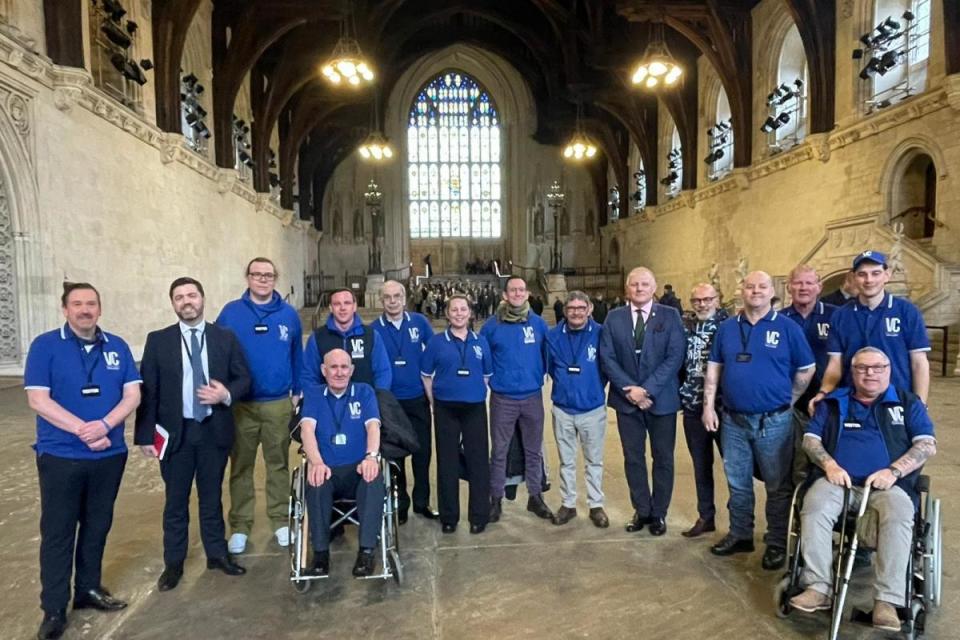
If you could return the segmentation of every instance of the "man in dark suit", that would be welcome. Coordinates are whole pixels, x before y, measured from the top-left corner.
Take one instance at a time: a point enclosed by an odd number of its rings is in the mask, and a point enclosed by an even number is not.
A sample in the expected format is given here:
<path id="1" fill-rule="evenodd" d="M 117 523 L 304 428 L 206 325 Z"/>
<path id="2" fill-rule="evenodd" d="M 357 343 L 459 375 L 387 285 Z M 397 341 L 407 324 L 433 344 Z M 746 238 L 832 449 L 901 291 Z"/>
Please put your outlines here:
<path id="1" fill-rule="evenodd" d="M 625 292 L 630 304 L 610 311 L 603 325 L 599 351 L 601 367 L 610 381 L 608 405 L 617 411 L 618 428 L 625 457 L 625 472 L 635 513 L 626 527 L 627 532 L 641 531 L 648 524 L 651 535 L 660 536 L 666 532 L 666 516 L 672 494 L 674 478 L 674 451 L 676 436 L 676 414 L 679 410 L 678 375 L 685 353 L 684 331 L 680 315 L 675 309 L 652 302 L 657 287 L 654 274 L 646 267 L 637 267 L 628 274 Z M 646 439 L 649 434 L 653 465 L 653 490 L 649 488 L 645 454 Z"/>
<path id="2" fill-rule="evenodd" d="M 170 436 L 159 466 L 166 488 L 166 499 L 163 517 L 165 568 L 158 581 L 158 590 L 165 591 L 175 588 L 181 578 L 188 545 L 189 499 L 192 484 L 196 478 L 201 536 L 209 569 L 218 569 L 229 575 L 242 575 L 246 571 L 228 554 L 222 509 L 221 490 L 226 463 L 234 441 L 235 425 L 230 405 L 247 395 L 251 385 L 251 377 L 240 346 L 233 332 L 203 321 L 204 294 L 201 282 L 184 276 L 171 283 L 169 297 L 180 322 L 148 334 L 141 367 L 143 386 L 142 400 L 137 413 L 135 441 L 147 456 L 158 456 L 154 437 L 162 427 Z"/>

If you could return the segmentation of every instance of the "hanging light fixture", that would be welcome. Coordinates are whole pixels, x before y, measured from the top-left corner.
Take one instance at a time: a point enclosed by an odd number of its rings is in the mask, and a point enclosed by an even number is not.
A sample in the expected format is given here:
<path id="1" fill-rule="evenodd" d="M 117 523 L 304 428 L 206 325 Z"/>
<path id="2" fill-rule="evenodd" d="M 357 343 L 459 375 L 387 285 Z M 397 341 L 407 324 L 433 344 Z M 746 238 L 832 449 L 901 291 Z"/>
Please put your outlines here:
<path id="1" fill-rule="evenodd" d="M 389 161 L 393 158 L 394 152 L 388 139 L 381 132 L 379 126 L 379 91 L 375 91 L 372 100 L 371 120 L 370 131 L 358 148 L 358 152 L 363 160 L 377 163 Z"/>
<path id="2" fill-rule="evenodd" d="M 345 84 L 355 88 L 373 82 L 375 75 L 371 64 L 364 56 L 356 38 L 351 36 L 350 25 L 353 19 L 348 2 L 340 27 L 340 36 L 330 57 L 321 69 L 323 76 L 333 85 L 337 86 Z"/>
<path id="3" fill-rule="evenodd" d="M 636 68 L 631 79 L 632 83 L 651 90 L 675 86 L 683 74 L 683 69 L 670 53 L 665 41 L 663 23 L 661 19 L 651 25 L 651 39 L 645 51 L 640 63 Z"/>
<path id="4" fill-rule="evenodd" d="M 581 122 L 581 104 L 578 100 L 577 107 L 577 115 L 574 135 L 564 149 L 563 154 L 564 158 L 575 162 L 579 162 L 591 159 L 597 154 L 597 148 L 590 138 L 583 132 Z"/>

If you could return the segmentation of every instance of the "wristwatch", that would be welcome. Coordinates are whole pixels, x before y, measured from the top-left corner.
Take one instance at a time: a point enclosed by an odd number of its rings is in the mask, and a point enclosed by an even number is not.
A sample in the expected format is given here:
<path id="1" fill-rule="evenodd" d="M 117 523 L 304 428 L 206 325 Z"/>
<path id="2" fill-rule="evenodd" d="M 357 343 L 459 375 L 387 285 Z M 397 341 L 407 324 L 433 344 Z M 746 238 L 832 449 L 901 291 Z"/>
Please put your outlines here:
<path id="1" fill-rule="evenodd" d="M 381 460 L 381 454 L 378 452 L 367 452 L 365 458 L 369 458 L 374 460 L 379 463 Z"/>
<path id="2" fill-rule="evenodd" d="M 902 478 L 902 472 L 897 468 L 893 466 L 891 466 L 887 468 L 893 475 L 898 480 Z"/>

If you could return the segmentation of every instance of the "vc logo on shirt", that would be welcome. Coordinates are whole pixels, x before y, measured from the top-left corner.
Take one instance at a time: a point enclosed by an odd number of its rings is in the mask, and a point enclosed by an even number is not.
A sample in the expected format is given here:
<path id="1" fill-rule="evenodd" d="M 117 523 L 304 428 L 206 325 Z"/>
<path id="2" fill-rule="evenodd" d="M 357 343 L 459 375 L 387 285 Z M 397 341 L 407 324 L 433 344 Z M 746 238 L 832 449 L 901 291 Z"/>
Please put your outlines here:
<path id="1" fill-rule="evenodd" d="M 355 419 L 361 417 L 361 403 L 358 401 L 353 401 L 348 403 L 348 407 L 350 412 L 350 416 Z"/>
<path id="2" fill-rule="evenodd" d="M 113 370 L 117 370 L 120 368 L 119 353 L 112 351 L 108 352 L 104 352 L 103 355 L 106 365 L 107 369 Z"/>
<path id="3" fill-rule="evenodd" d="M 408 327 L 408 331 L 411 343 L 418 343 L 420 340 L 420 332 L 418 327 Z"/>
<path id="4" fill-rule="evenodd" d="M 766 333 L 766 337 L 765 346 L 769 348 L 777 348 L 779 344 L 780 340 L 780 335 L 779 331 L 775 331 L 768 330 Z"/>
<path id="5" fill-rule="evenodd" d="M 351 355 L 352 359 L 362 359 L 364 356 L 363 350 L 364 350 L 364 338 L 354 338 L 350 340 L 351 344 Z"/>
<path id="6" fill-rule="evenodd" d="M 903 406 L 888 407 L 888 411 L 893 425 L 897 425 L 901 426 L 904 425 L 903 410 Z"/>
<path id="7" fill-rule="evenodd" d="M 587 350 L 587 358 L 590 363 L 596 360 L 596 356 L 597 350 L 593 345 L 588 345 Z"/>
<path id="8" fill-rule="evenodd" d="M 524 339 L 524 344 L 534 344 L 536 341 L 535 331 L 533 327 L 525 326 L 527 327 L 523 327 Z"/>
<path id="9" fill-rule="evenodd" d="M 288 341 L 289 331 L 288 326 L 281 324 L 278 325 L 279 332 L 279 336 L 281 341 Z"/>
<path id="10" fill-rule="evenodd" d="M 892 337 L 896 337 L 900 335 L 901 326 L 900 325 L 900 318 L 896 317 L 889 317 L 884 319 L 885 323 L 886 335 Z"/>
<path id="11" fill-rule="evenodd" d="M 479 345 L 473 345 L 473 348 L 475 356 L 478 360 L 482 359 L 483 355 L 482 347 Z"/>
<path id="12" fill-rule="evenodd" d="M 821 340 L 826 340 L 829 336 L 830 324 L 828 323 L 817 323 L 818 338 Z"/>

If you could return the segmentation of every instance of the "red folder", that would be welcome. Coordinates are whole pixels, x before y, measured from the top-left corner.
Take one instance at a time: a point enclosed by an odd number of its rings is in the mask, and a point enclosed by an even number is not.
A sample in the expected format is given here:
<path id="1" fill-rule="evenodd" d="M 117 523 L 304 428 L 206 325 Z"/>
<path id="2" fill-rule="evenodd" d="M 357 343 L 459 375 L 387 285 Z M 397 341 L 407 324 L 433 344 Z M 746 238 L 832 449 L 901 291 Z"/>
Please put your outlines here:
<path id="1" fill-rule="evenodd" d="M 153 443 L 158 459 L 163 460 L 169 441 L 169 432 L 160 425 L 158 423 L 155 427 L 154 439 Z"/>

